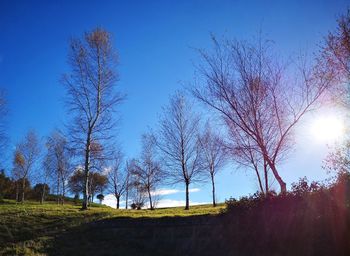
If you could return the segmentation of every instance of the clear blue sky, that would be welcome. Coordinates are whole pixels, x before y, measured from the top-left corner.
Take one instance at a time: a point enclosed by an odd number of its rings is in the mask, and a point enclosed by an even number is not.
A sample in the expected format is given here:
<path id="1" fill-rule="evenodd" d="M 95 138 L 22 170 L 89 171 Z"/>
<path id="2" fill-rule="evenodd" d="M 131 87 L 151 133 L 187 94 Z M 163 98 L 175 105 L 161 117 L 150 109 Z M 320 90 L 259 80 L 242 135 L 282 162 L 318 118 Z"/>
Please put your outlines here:
<path id="1" fill-rule="evenodd" d="M 304 50 L 314 51 L 317 44 L 321 42 L 323 36 L 336 25 L 336 16 L 345 11 L 350 2 L 344 0 L 312 1 L 184 1 L 20 1 L 1 0 L 0 5 L 0 86 L 6 90 L 10 109 L 8 120 L 9 133 L 11 141 L 9 152 L 29 128 L 34 128 L 42 136 L 47 136 L 54 126 L 60 127 L 65 116 L 62 100 L 65 92 L 59 82 L 60 76 L 69 69 L 66 60 L 69 39 L 98 26 L 104 27 L 113 34 L 115 47 L 119 50 L 120 60 L 119 71 L 120 77 L 119 88 L 129 96 L 119 110 L 122 117 L 119 138 L 128 157 L 136 156 L 140 147 L 140 135 L 150 127 L 154 127 L 162 105 L 166 104 L 170 95 L 185 82 L 192 81 L 194 69 L 192 63 L 198 59 L 193 48 L 210 48 L 210 33 L 243 39 L 253 37 L 261 28 L 268 37 L 276 42 L 277 49 L 285 56 Z M 324 172 L 320 167 L 325 148 L 319 145 L 304 147 L 305 138 L 296 140 L 296 150 L 285 165 L 281 166 L 281 173 L 289 184 L 304 174 L 312 179 L 324 178 Z M 257 188 L 254 177 L 243 171 L 235 171 L 231 166 L 218 177 L 218 197 L 220 201 L 226 198 L 254 192 Z M 191 201 L 210 201 L 210 188 L 201 184 L 202 193 L 193 193 Z M 176 194 L 174 199 L 183 199 L 183 194 Z"/>

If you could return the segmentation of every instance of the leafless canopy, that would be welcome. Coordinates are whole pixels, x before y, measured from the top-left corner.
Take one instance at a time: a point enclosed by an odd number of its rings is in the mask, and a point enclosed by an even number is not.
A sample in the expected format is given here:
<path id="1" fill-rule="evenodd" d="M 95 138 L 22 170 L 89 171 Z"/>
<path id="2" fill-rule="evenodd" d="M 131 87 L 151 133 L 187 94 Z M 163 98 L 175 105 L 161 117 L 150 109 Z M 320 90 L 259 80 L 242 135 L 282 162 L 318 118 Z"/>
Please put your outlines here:
<path id="1" fill-rule="evenodd" d="M 271 43 L 259 39 L 257 43 L 252 43 L 244 41 L 227 40 L 219 41 L 213 38 L 214 48 L 213 52 L 199 51 L 203 62 L 198 68 L 202 79 L 193 87 L 193 94 L 200 100 L 218 112 L 224 121 L 231 136 L 231 143 L 239 142 L 236 148 L 244 150 L 246 148 L 260 155 L 269 167 L 281 188 L 281 192 L 286 192 L 286 184 L 280 176 L 276 166 L 278 162 L 284 159 L 292 145 L 292 135 L 293 129 L 302 117 L 315 106 L 318 100 L 329 86 L 333 78 L 332 74 L 318 72 L 314 69 L 308 69 L 305 61 L 297 69 L 299 73 L 294 79 L 288 79 L 286 68 L 278 62 L 276 57 L 271 54 Z"/>
<path id="2" fill-rule="evenodd" d="M 350 73 L 350 9 L 348 9 L 346 14 L 340 16 L 337 22 L 337 27 L 335 31 L 328 34 L 325 40 L 325 43 L 322 49 L 320 58 L 318 59 L 319 69 L 325 72 L 336 73 L 337 77 L 336 90 L 333 90 L 335 93 L 334 97 L 336 102 L 341 104 L 348 108 L 350 107 L 350 89 L 349 85 Z"/>
<path id="3" fill-rule="evenodd" d="M 209 175 L 207 176 L 211 178 L 212 190 L 212 194 L 213 206 L 216 207 L 215 188 L 215 176 L 221 169 L 226 162 L 227 158 L 227 152 L 226 148 L 224 141 L 221 136 L 214 132 L 209 123 L 207 121 L 204 131 L 201 135 L 199 139 L 200 144 L 201 148 L 203 168 Z"/>
<path id="4" fill-rule="evenodd" d="M 148 196 L 150 209 L 153 210 L 156 202 L 154 193 L 160 184 L 164 181 L 165 175 L 160 163 L 156 158 L 156 150 L 155 145 L 156 147 L 155 141 L 152 136 L 153 135 L 147 134 L 142 135 L 142 149 L 141 156 L 139 160 L 135 160 L 135 164 L 133 169 L 131 173 L 132 176 L 137 176 L 137 180 L 139 181 L 140 185 L 144 187 L 146 192 Z"/>
<path id="5" fill-rule="evenodd" d="M 189 184 L 202 180 L 202 169 L 199 138 L 199 117 L 193 112 L 191 104 L 187 100 L 183 92 L 177 92 L 170 100 L 169 105 L 163 109 L 163 115 L 160 120 L 160 124 L 159 131 L 156 142 L 158 147 L 162 154 L 162 158 L 165 164 L 168 179 L 173 183 L 184 183 L 186 187 L 186 209 L 189 209 Z"/>
<path id="6" fill-rule="evenodd" d="M 117 150 L 114 154 L 110 168 L 108 171 L 109 191 L 116 197 L 117 203 L 116 208 L 119 209 L 120 203 L 120 198 L 123 196 L 127 189 L 128 185 L 128 173 L 126 169 L 124 168 L 123 170 L 123 155 L 121 151 Z"/>
<path id="7" fill-rule="evenodd" d="M 15 178 L 20 179 L 22 184 L 22 190 L 21 188 L 22 194 L 21 201 L 23 202 L 25 198 L 25 189 L 26 179 L 29 179 L 33 173 L 35 165 L 40 155 L 40 147 L 38 138 L 35 132 L 31 130 L 27 134 L 23 140 L 17 144 L 14 154 L 13 165 L 13 171 Z"/>
<path id="8" fill-rule="evenodd" d="M 66 187 L 69 177 L 73 171 L 72 160 L 73 155 L 68 143 L 68 142 L 62 133 L 56 130 L 47 138 L 46 143 L 47 152 L 44 158 L 44 166 L 46 173 L 51 179 L 52 184 L 55 185 L 58 202 L 64 203 L 64 198 L 66 191 Z"/>
<path id="9" fill-rule="evenodd" d="M 116 67 L 117 61 L 117 56 L 112 46 L 111 41 L 110 34 L 104 30 L 98 28 L 84 35 L 83 39 L 73 39 L 70 44 L 69 63 L 71 67 L 71 73 L 64 75 L 62 81 L 67 90 L 67 96 L 66 101 L 69 113 L 72 119 L 68 126 L 73 146 L 84 161 L 84 169 L 86 185 L 84 196 L 83 208 L 87 209 L 88 185 L 88 178 L 91 162 L 94 156 L 99 159 L 106 155 L 107 141 L 111 141 L 112 137 L 111 131 L 115 125 L 113 118 L 113 114 L 116 107 L 123 99 L 122 95 L 115 90 L 117 79 Z M 100 154 L 94 154 L 94 145 L 99 145 Z"/>

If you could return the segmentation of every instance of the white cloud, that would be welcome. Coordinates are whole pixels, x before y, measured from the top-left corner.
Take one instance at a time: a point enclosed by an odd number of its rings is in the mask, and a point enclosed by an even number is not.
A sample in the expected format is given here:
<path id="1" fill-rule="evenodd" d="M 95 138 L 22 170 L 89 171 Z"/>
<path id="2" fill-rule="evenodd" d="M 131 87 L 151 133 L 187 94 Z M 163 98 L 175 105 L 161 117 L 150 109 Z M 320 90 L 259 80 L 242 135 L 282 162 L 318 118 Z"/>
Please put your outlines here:
<path id="1" fill-rule="evenodd" d="M 158 208 L 177 207 L 181 206 L 185 206 L 185 200 L 163 199 L 159 199 L 156 206 Z M 186 190 L 170 189 L 160 189 L 153 192 L 153 196 L 162 196 L 175 194 L 180 193 L 184 193 L 185 191 Z M 107 195 L 106 195 L 102 203 L 103 204 L 109 206 L 113 208 L 117 208 L 116 207 L 117 200 L 113 194 L 109 194 Z M 206 203 L 208 202 L 194 202 L 190 201 L 190 205 L 208 204 Z M 120 208 L 123 209 L 125 208 L 125 200 L 121 200 L 120 203 Z M 201 190 L 198 188 L 194 188 L 189 190 L 189 192 L 196 193 L 194 192 L 198 192 Z M 148 207 L 148 202 L 146 202 L 146 207 Z"/>
<path id="2" fill-rule="evenodd" d="M 179 200 L 167 199 L 163 199 L 158 201 L 156 207 L 159 208 L 177 207 L 181 207 L 182 205 L 184 208 L 186 203 L 185 200 Z M 190 201 L 190 206 L 193 205 L 209 204 L 207 203 L 209 202 L 196 202 Z"/>
<path id="3" fill-rule="evenodd" d="M 102 173 L 103 175 L 107 175 L 111 172 L 112 168 L 111 167 L 107 167 L 103 169 Z"/>
<path id="4" fill-rule="evenodd" d="M 155 191 L 154 192 L 153 190 L 152 195 L 157 196 L 155 195 L 159 195 L 161 196 L 174 194 L 181 193 L 185 193 L 185 190 L 173 189 L 160 189 Z M 201 190 L 198 188 L 192 188 L 194 189 L 189 189 L 190 194 L 191 193 L 198 192 Z"/>
<path id="5" fill-rule="evenodd" d="M 116 208 L 117 201 L 115 196 L 113 194 L 109 194 L 105 196 L 103 201 L 102 204 L 109 206 L 113 208 Z M 121 200 L 120 203 L 120 208 L 125 208 L 125 200 Z"/>

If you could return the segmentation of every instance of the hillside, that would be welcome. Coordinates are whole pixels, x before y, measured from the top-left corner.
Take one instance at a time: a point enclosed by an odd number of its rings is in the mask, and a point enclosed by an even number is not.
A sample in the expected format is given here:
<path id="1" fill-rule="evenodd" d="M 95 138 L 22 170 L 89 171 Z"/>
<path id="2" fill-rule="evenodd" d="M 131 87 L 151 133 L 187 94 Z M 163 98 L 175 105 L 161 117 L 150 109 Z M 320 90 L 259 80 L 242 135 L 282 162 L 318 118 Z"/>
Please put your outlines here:
<path id="1" fill-rule="evenodd" d="M 336 182 L 325 186 L 310 186 L 301 179 L 289 193 L 277 195 L 273 194 L 267 196 L 257 193 L 248 197 L 243 197 L 239 200 L 231 199 L 215 208 L 209 205 L 193 206 L 188 212 L 181 208 L 173 208 L 150 210 L 117 210 L 96 204 L 87 211 L 80 211 L 80 206 L 70 205 L 61 206 L 53 203 L 40 204 L 31 202 L 20 204 L 6 199 L 0 206 L 0 255 L 196 255 L 269 256 L 273 255 L 308 256 L 350 255 L 350 176 L 346 174 L 339 177 Z"/>
<path id="2" fill-rule="evenodd" d="M 58 255 L 114 255 L 137 254 L 142 252 L 142 244 L 131 244 L 135 242 L 143 244 L 139 239 L 144 238 L 146 243 L 148 235 L 144 226 L 163 226 L 168 234 L 171 225 L 185 225 L 190 230 L 195 218 L 199 217 L 197 221 L 203 221 L 199 216 L 217 215 L 224 209 L 224 204 L 214 208 L 210 205 L 194 206 L 188 211 L 178 208 L 157 209 L 153 211 L 147 210 L 116 210 L 109 207 L 96 205 L 87 211 L 80 211 L 80 206 L 70 205 L 42 204 L 28 202 L 24 204 L 17 204 L 13 201 L 7 200 L 0 205 L 0 255 L 39 255 L 43 254 Z M 189 233 L 185 231 L 182 235 L 184 239 Z M 122 249 L 124 253 L 120 254 Z"/>

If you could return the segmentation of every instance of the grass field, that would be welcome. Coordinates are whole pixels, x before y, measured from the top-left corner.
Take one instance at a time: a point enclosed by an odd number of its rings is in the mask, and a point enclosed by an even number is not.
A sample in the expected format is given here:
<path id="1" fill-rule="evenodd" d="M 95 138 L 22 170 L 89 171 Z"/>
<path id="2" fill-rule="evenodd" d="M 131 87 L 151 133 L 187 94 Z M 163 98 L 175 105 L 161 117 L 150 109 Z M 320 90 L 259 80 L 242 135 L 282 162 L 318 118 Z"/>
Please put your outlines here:
<path id="1" fill-rule="evenodd" d="M 182 208 L 169 208 L 152 210 L 127 210 L 123 209 L 117 210 L 109 207 L 96 205 L 85 211 L 81 211 L 79 206 L 71 205 L 60 205 L 47 203 L 42 205 L 32 202 L 28 202 L 24 204 L 17 204 L 8 200 L 0 204 L 0 255 L 64 255 L 71 254 L 74 250 L 78 250 L 75 254 L 84 255 L 83 251 L 79 254 L 79 247 L 83 243 L 89 243 L 84 245 L 87 250 L 96 250 L 101 251 L 101 248 L 93 248 L 99 244 L 95 241 L 97 236 L 103 242 L 107 241 L 110 235 L 99 229 L 99 223 L 108 223 L 109 220 L 118 221 L 119 225 L 127 224 L 131 228 L 142 220 L 154 220 L 167 218 L 168 219 L 180 219 L 183 217 L 220 214 L 219 213 L 226 207 L 222 204 L 215 208 L 210 205 L 193 206 L 187 211 Z M 95 230 L 90 232 L 93 237 L 89 239 L 82 239 L 82 236 L 88 233 L 85 228 L 88 224 L 95 224 Z M 70 248 L 65 248 L 68 239 L 70 243 L 72 240 L 76 240 L 76 244 L 70 244 Z M 108 245 L 105 244 L 104 250 L 108 250 Z M 109 224 L 103 224 L 108 227 Z M 61 247 L 57 246 L 61 243 Z"/>

